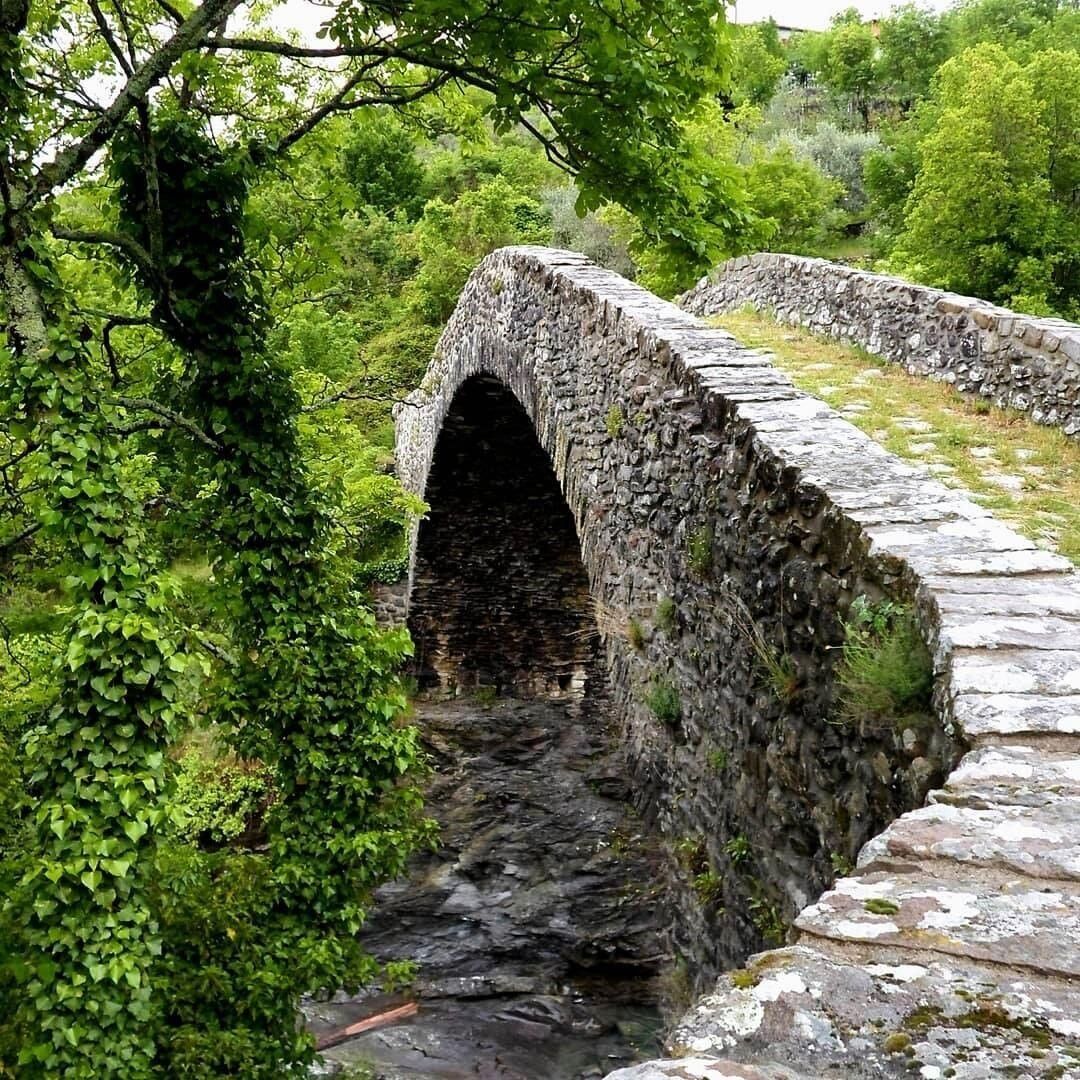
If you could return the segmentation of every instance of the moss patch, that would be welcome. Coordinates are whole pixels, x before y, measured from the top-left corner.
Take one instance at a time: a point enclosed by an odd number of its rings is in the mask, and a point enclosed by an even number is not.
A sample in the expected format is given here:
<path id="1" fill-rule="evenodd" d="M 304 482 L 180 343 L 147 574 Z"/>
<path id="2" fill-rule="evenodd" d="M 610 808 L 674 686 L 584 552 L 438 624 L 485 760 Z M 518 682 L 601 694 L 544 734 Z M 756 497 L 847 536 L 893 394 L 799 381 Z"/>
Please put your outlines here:
<path id="1" fill-rule="evenodd" d="M 864 909 L 870 913 L 880 915 L 893 915 L 900 911 L 899 905 L 892 901 L 882 898 L 870 898 L 864 902 Z"/>

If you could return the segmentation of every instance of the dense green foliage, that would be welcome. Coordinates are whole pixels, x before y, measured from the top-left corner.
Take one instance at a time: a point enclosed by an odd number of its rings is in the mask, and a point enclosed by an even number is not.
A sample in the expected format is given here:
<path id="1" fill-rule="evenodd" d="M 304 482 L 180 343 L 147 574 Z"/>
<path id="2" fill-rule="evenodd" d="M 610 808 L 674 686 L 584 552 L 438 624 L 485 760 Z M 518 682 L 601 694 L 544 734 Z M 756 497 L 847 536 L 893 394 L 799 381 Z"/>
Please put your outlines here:
<path id="1" fill-rule="evenodd" d="M 230 32 L 226 21 L 240 0 L 2 3 L 0 10 L 0 162 L 4 211 L 0 247 L 2 463 L 1 555 L 7 574 L 0 785 L 0 1073 L 23 1077 L 298 1076 L 313 1059 L 313 1040 L 295 1023 L 299 995 L 401 978 L 402 964 L 377 965 L 356 939 L 375 889 L 432 837 L 416 788 L 425 767 L 397 673 L 409 647 L 404 633 L 377 630 L 364 588 L 400 574 L 404 529 L 422 508 L 388 476 L 390 404 L 416 383 L 469 271 L 494 246 L 564 237 L 626 261 L 620 227 L 674 277 L 699 271 L 757 225 L 733 166 L 712 167 L 684 130 L 726 82 L 727 36 L 712 4 L 652 0 L 633 9 L 568 1 L 472 11 L 443 0 L 386 9 L 343 0 L 331 9 L 322 47 L 298 47 L 257 28 Z M 568 201 L 585 211 L 616 200 L 600 214 L 567 218 Z"/>
<path id="2" fill-rule="evenodd" d="M 901 727 L 924 722 L 932 715 L 933 663 L 913 613 L 905 607 L 886 601 L 871 603 L 864 597 L 857 597 L 844 624 L 845 636 L 841 658 L 834 673 L 838 688 L 839 720 L 867 730 Z"/>
<path id="3" fill-rule="evenodd" d="M 1001 46 L 984 43 L 943 65 L 930 106 L 936 115 L 917 145 L 918 166 L 906 203 L 895 259 L 914 275 L 955 290 L 996 300 L 1029 311 L 1080 314 L 1080 206 L 1075 197 L 1080 188 L 1080 52 L 1042 51 L 1025 66 L 1011 59 Z"/>
<path id="4" fill-rule="evenodd" d="M 904 3 L 873 27 L 849 11 L 837 16 L 830 30 L 799 35 L 788 46 L 792 68 L 803 81 L 795 88 L 780 91 L 769 108 L 791 119 L 789 97 L 804 104 L 804 114 L 791 122 L 817 130 L 797 138 L 824 171 L 844 183 L 843 205 L 853 223 L 863 219 L 883 268 L 927 283 L 978 295 L 1028 311 L 1077 317 L 1080 282 L 1078 275 L 1078 182 L 1074 162 L 1077 139 L 1077 68 L 1080 61 L 1080 13 L 1074 0 L 962 0 L 942 13 Z M 880 142 L 830 156 L 845 163 L 841 169 L 806 144 L 828 127 L 873 129 Z M 855 156 L 862 158 L 862 181 L 855 176 Z"/>
<path id="5" fill-rule="evenodd" d="M 519 0 L 509 7 L 420 0 L 392 7 L 341 0 L 326 8 L 321 43 L 303 46 L 235 15 L 241 0 L 0 0 L 0 484 L 0 896 L 0 1077 L 295 1076 L 313 1059 L 312 1041 L 294 1023 L 299 995 L 403 977 L 405 966 L 379 967 L 356 942 L 374 890 L 433 836 L 417 794 L 425 766 L 398 675 L 409 641 L 375 627 L 367 587 L 401 575 L 406 531 L 423 507 L 393 480 L 390 407 L 417 384 L 468 274 L 489 251 L 509 243 L 567 245 L 670 295 L 722 257 L 766 247 L 819 255 L 866 232 L 883 267 L 1036 311 L 1080 312 L 1080 11 L 1055 0 L 967 0 L 941 15 L 907 4 L 873 27 L 844 11 L 829 30 L 782 43 L 773 23 L 729 30 L 707 0 L 647 0 L 639 4 Z M 895 673 L 908 623 L 853 621 L 845 664 L 870 686 Z M 656 715 L 675 723 L 679 706 L 660 679 L 648 694 Z M 671 633 L 675 618 L 659 605 L 656 625 Z M 914 696 L 890 684 L 902 712 Z"/>

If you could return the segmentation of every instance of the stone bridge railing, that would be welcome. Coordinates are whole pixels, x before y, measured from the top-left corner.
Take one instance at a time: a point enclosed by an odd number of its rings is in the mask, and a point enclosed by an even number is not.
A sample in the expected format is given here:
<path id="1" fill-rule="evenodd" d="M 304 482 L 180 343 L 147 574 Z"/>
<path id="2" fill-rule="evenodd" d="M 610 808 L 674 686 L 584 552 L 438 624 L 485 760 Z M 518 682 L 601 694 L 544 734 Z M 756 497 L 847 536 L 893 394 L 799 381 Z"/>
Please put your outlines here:
<path id="1" fill-rule="evenodd" d="M 705 973 L 742 963 L 686 1013 L 672 1040 L 683 1057 L 619 1073 L 620 1078 L 1080 1076 L 1080 589 L 1068 562 L 1033 545 L 924 473 L 892 457 L 821 402 L 797 390 L 762 354 L 576 255 L 532 248 L 497 251 L 471 277 L 421 390 L 397 413 L 399 470 L 407 486 L 424 493 L 448 426 L 464 471 L 436 493 L 466 514 L 470 486 L 504 470 L 521 433 L 500 443 L 484 426 L 487 407 L 514 421 L 499 396 L 509 394 L 539 440 L 570 512 L 603 643 L 605 667 L 639 801 L 684 858 L 677 945 Z M 860 595 L 911 604 L 934 658 L 938 722 L 926 728 L 864 731 L 834 721 L 832 673 L 848 607 Z M 499 529 L 474 529 L 454 560 L 467 603 L 473 546 L 498 562 Z M 761 646 L 785 660 L 792 684 L 778 694 L 761 675 Z M 767 945 L 781 923 L 792 927 L 787 946 L 745 957 Z M 550 504 L 539 504 L 531 519 L 539 535 L 554 518 Z M 834 869 L 859 853 L 855 871 L 834 881 Z M 512 563 L 521 541 L 514 533 L 502 557 Z"/>
<path id="2" fill-rule="evenodd" d="M 1080 326 L 1062 320 L 1020 314 L 983 301 L 812 258 L 783 254 L 762 253 L 725 262 L 681 299 L 684 309 L 705 316 L 748 305 L 773 312 L 780 321 L 798 324 L 860 346 L 914 374 L 942 379 L 956 388 L 1029 413 L 1038 422 L 1062 427 L 1066 434 L 1080 437 Z"/>

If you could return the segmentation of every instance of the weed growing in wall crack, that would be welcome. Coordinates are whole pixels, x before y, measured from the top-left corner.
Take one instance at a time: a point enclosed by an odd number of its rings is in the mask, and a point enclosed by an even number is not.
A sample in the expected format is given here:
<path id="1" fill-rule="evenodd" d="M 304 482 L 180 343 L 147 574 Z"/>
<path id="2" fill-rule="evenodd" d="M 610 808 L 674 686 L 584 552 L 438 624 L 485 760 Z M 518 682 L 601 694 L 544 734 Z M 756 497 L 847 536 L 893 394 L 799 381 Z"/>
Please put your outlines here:
<path id="1" fill-rule="evenodd" d="M 781 653 L 771 647 L 766 647 L 759 655 L 759 660 L 763 669 L 766 682 L 778 700 L 785 704 L 790 704 L 798 695 L 800 680 L 798 669 L 792 656 L 786 653 Z"/>
<path id="2" fill-rule="evenodd" d="M 677 723 L 681 717 L 682 711 L 681 701 L 677 691 L 671 683 L 662 679 L 653 679 L 645 695 L 644 702 L 657 718 L 669 724 Z"/>
<path id="3" fill-rule="evenodd" d="M 711 525 L 705 525 L 694 530 L 689 537 L 688 548 L 688 561 L 691 571 L 699 577 L 705 577 L 712 571 L 714 564 L 714 550 L 715 534 Z"/>
<path id="4" fill-rule="evenodd" d="M 723 772 L 728 766 L 728 754 L 726 750 L 718 748 L 708 752 L 707 759 L 708 764 L 711 770 L 717 773 Z"/>
<path id="5" fill-rule="evenodd" d="M 693 1002 L 694 994 L 693 982 L 686 959 L 677 953 L 670 966 L 663 971 L 657 981 L 657 989 L 663 1012 L 668 1015 L 679 1015 L 688 1009 Z"/>
<path id="6" fill-rule="evenodd" d="M 695 876 L 692 883 L 695 893 L 702 904 L 709 906 L 715 905 L 721 896 L 723 887 L 723 879 L 711 868 Z"/>
<path id="7" fill-rule="evenodd" d="M 724 850 L 734 865 L 739 865 L 748 861 L 752 852 L 751 846 L 747 837 L 743 835 L 738 835 L 728 840 L 724 846 Z"/>
<path id="8" fill-rule="evenodd" d="M 839 689 L 839 712 L 843 722 L 871 730 L 893 727 L 932 715 L 933 666 L 930 654 L 922 638 L 913 613 L 907 608 L 891 601 L 869 602 L 865 596 L 855 599 L 844 625 L 845 635 L 842 657 L 834 673 Z"/>
<path id="9" fill-rule="evenodd" d="M 854 871 L 854 865 L 847 857 L 840 853 L 834 852 L 830 854 L 830 861 L 834 874 L 838 878 L 848 876 Z"/>
<path id="10" fill-rule="evenodd" d="M 680 867 L 688 873 L 696 876 L 707 871 L 709 864 L 708 857 L 704 840 L 700 837 L 685 837 L 673 844 L 673 850 Z"/>
<path id="11" fill-rule="evenodd" d="M 658 601 L 654 613 L 654 621 L 658 629 L 666 633 L 670 633 L 675 629 L 677 609 L 675 602 L 671 597 L 663 596 Z"/>
<path id="12" fill-rule="evenodd" d="M 615 439 L 619 438 L 623 434 L 625 427 L 625 416 L 621 406 L 617 404 L 613 404 L 606 413 L 605 420 L 605 428 L 610 438 Z"/>
<path id="13" fill-rule="evenodd" d="M 779 650 L 767 640 L 746 604 L 730 585 L 725 584 L 721 592 L 725 613 L 732 627 L 749 645 L 761 678 L 781 703 L 789 706 L 798 695 L 801 682 L 799 670 L 792 656 Z"/>
<path id="14" fill-rule="evenodd" d="M 491 708 L 495 703 L 498 696 L 498 690 L 494 685 L 486 684 L 482 684 L 476 686 L 472 693 L 473 700 L 482 708 Z"/>
<path id="15" fill-rule="evenodd" d="M 778 946 L 783 944 L 786 938 L 788 928 L 783 918 L 778 905 L 771 901 L 759 890 L 747 901 L 752 923 L 767 943 Z"/>

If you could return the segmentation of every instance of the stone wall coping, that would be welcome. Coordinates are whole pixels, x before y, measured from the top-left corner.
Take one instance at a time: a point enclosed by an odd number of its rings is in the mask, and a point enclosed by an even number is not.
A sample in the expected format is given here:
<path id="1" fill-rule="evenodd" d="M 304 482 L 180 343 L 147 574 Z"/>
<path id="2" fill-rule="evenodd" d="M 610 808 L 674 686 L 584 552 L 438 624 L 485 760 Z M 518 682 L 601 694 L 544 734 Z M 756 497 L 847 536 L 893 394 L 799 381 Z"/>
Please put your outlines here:
<path id="1" fill-rule="evenodd" d="M 527 298 L 542 321 L 546 297 L 557 293 L 585 328 L 596 321 L 637 338 L 638 348 L 684 389 L 668 405 L 750 438 L 753 453 L 795 473 L 800 486 L 826 500 L 825 527 L 877 563 L 883 579 L 914 600 L 934 656 L 940 719 L 960 732 L 971 749 L 926 806 L 903 815 L 863 848 L 857 869 L 799 914 L 796 944 L 752 958 L 746 978 L 726 978 L 685 1015 L 674 1040 L 705 1065 L 660 1062 L 612 1075 L 611 1080 L 649 1080 L 665 1076 L 815 1076 L 827 1062 L 847 1076 L 912 1075 L 898 1047 L 916 1046 L 927 1078 L 977 1076 L 1018 1061 L 1033 1076 L 1080 1076 L 1080 581 L 1066 558 L 1043 550 L 922 470 L 892 456 L 821 401 L 799 390 L 760 352 L 576 254 L 531 246 L 497 250 L 473 273 L 422 388 L 396 410 L 402 479 L 422 494 L 437 433 L 457 387 L 473 373 L 495 373 L 514 389 L 529 355 L 494 358 L 457 347 L 477 306 L 497 312 L 510 289 Z M 947 303 L 982 303 L 794 256 L 760 255 L 727 263 L 721 272 L 776 262 L 861 275 Z M 981 986 L 996 986 L 1004 1014 L 988 1013 L 982 1028 L 970 1017 Z M 974 1071 L 942 1072 L 958 1039 Z M 882 1024 L 899 1032 L 892 1044 L 882 1041 Z M 512 347 L 514 327 L 497 324 Z"/>
<path id="2" fill-rule="evenodd" d="M 853 342 L 912 373 L 946 380 L 964 392 L 985 396 L 1002 405 L 1028 412 L 1037 422 L 1060 426 L 1069 436 L 1080 436 L 1080 325 L 1061 319 L 1013 311 L 985 300 L 917 284 L 898 277 L 858 269 L 814 257 L 764 252 L 728 260 L 703 278 L 678 303 L 698 315 L 718 314 L 748 304 L 773 310 L 781 321 L 799 324 Z"/>

